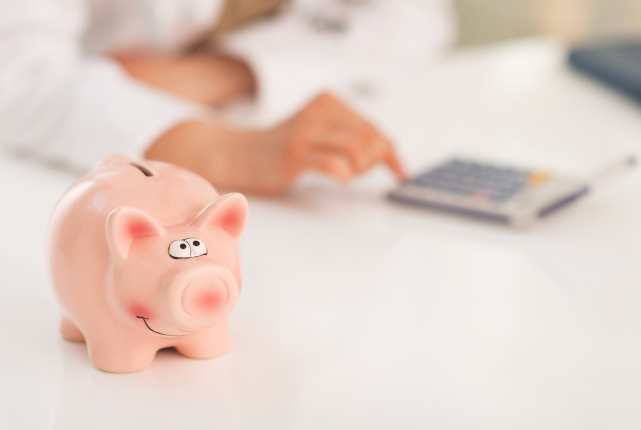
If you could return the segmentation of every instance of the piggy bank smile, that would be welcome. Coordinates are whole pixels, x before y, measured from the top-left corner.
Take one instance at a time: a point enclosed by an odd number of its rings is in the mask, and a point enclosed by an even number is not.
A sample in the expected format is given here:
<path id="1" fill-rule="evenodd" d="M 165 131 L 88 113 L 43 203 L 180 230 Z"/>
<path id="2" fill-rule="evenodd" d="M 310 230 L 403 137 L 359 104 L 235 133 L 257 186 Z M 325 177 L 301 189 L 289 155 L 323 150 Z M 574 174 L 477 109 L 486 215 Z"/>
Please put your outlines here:
<path id="1" fill-rule="evenodd" d="M 169 334 L 161 333 L 152 329 L 147 322 L 148 318 L 141 316 L 136 316 L 136 318 L 142 319 L 147 329 L 154 333 L 165 336 L 170 336 L 174 337 L 187 336 L 193 333 L 194 332 L 185 332 L 185 334 Z"/>

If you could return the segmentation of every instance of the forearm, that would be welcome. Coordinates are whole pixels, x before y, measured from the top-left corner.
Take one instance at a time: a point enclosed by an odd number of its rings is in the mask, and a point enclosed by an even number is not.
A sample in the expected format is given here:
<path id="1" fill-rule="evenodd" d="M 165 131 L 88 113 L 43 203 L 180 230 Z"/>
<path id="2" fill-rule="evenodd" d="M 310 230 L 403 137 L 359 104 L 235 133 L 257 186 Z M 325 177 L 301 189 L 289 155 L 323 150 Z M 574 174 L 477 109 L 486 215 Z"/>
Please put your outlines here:
<path id="1" fill-rule="evenodd" d="M 145 153 L 145 158 L 175 164 L 195 172 L 204 177 L 216 186 L 230 186 L 230 178 L 236 177 L 239 173 L 238 159 L 243 157 L 242 152 L 249 142 L 253 133 L 240 131 L 220 123 L 205 123 L 197 121 L 193 121 L 180 124 L 172 128 L 154 142 Z"/>
<path id="2" fill-rule="evenodd" d="M 115 58 L 131 76 L 143 82 L 181 97 L 195 102 L 212 106 L 217 106 L 239 96 L 253 94 L 256 84 L 255 79 L 249 67 L 244 62 L 229 57 L 217 56 L 195 55 L 191 56 L 169 57 L 122 56 Z"/>
<path id="3" fill-rule="evenodd" d="M 218 142 L 227 142 L 233 135 L 233 131 L 224 127 L 212 127 L 201 122 L 194 121 L 180 124 L 169 130 L 154 142 L 145 153 L 145 158 L 172 163 L 191 170 L 204 176 L 204 170 L 208 168 L 220 158 L 216 156 L 216 150 L 211 143 Z"/>
<path id="4" fill-rule="evenodd" d="M 274 194 L 284 191 L 291 181 L 284 160 L 287 149 L 280 144 L 287 141 L 281 126 L 265 130 L 238 130 L 221 123 L 206 123 L 193 121 L 181 124 L 168 131 L 151 146 L 145 154 L 146 158 L 175 164 L 188 169 L 202 176 L 219 189 L 265 194 Z"/>

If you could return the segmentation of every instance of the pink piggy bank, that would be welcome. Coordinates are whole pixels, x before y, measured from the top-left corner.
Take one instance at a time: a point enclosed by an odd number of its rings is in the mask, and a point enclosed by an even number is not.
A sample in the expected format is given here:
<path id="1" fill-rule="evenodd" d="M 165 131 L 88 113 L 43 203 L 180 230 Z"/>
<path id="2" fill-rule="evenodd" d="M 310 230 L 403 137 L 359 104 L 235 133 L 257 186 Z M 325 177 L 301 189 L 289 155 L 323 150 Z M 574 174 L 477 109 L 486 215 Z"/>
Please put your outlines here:
<path id="1" fill-rule="evenodd" d="M 145 161 L 143 166 L 121 156 L 111 156 L 99 163 L 94 170 L 76 182 L 63 196 L 54 210 L 48 231 L 47 254 L 50 278 L 62 308 L 61 334 L 67 340 L 86 341 L 90 359 L 98 369 L 113 372 L 134 372 L 148 367 L 159 349 L 173 346 L 183 355 L 194 358 L 210 358 L 225 354 L 233 346 L 227 318 L 238 301 L 241 282 L 238 243 L 247 218 L 247 202 L 241 194 L 233 193 L 220 196 L 208 182 L 193 173 L 165 163 Z"/>

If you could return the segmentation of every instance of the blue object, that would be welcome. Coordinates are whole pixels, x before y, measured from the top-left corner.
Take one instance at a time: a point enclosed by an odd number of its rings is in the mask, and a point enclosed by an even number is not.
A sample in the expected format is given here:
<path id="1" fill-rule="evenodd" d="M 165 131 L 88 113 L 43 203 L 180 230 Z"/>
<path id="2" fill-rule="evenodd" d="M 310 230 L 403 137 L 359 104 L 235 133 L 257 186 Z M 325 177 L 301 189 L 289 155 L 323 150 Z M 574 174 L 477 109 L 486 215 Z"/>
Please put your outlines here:
<path id="1" fill-rule="evenodd" d="M 604 42 L 573 48 L 569 55 L 569 63 L 578 70 L 594 77 L 640 102 L 641 102 L 641 40 L 632 41 Z"/>

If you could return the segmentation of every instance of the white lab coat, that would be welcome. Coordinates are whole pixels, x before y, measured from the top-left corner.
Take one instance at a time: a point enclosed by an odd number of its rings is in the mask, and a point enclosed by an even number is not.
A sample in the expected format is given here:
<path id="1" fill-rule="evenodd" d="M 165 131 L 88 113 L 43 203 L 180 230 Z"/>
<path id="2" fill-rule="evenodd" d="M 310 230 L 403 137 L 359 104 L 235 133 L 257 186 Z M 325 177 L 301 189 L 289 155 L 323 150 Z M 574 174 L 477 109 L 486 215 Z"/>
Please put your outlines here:
<path id="1" fill-rule="evenodd" d="M 116 53 L 139 52 L 177 53 L 201 38 L 210 30 L 221 12 L 223 0 L 0 0 L 0 145 L 87 170 L 108 153 L 121 153 L 136 158 L 162 134 L 177 124 L 204 116 L 205 108 L 161 91 L 130 78 L 108 55 Z M 437 51 L 451 40 L 453 32 L 448 0 L 370 0 L 350 9 L 347 29 L 341 32 L 320 31 L 311 24 L 311 17 L 323 0 L 300 0 L 285 12 L 219 38 L 217 48 L 242 57 L 252 65 L 259 82 L 258 104 L 265 110 L 286 114 L 299 107 L 320 91 L 328 89 L 339 93 L 360 82 L 381 83 L 396 70 Z"/>

